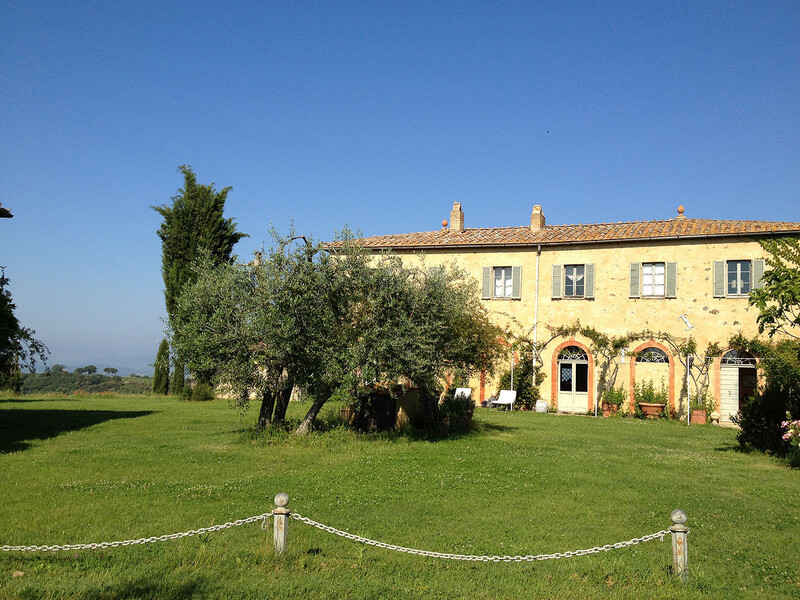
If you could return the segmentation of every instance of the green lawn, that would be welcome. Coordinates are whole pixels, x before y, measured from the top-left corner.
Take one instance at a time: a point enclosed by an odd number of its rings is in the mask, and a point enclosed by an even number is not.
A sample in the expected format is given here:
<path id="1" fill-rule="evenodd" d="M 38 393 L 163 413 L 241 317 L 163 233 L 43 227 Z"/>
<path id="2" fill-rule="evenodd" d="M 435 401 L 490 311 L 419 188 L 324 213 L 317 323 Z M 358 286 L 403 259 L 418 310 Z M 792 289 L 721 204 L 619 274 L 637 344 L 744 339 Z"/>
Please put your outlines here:
<path id="1" fill-rule="evenodd" d="M 538 554 L 580 549 L 621 541 L 666 529 L 672 509 L 683 508 L 688 513 L 690 580 L 685 586 L 671 577 L 669 538 L 599 555 L 544 562 L 512 564 L 463 563 L 411 556 L 357 544 L 292 521 L 287 557 L 273 557 L 270 532 L 252 524 L 200 537 L 116 549 L 31 555 L 5 552 L 0 555 L 0 598 L 365 598 L 783 598 L 800 594 L 800 473 L 769 457 L 736 451 L 734 430 L 674 423 L 477 410 L 477 431 L 437 442 L 409 437 L 359 435 L 337 428 L 299 440 L 279 433 L 256 441 L 248 434 L 253 412 L 243 419 L 223 401 L 187 403 L 161 397 L 85 398 L 48 400 L 0 400 L 0 545 L 100 542 L 152 536 L 204 527 L 269 511 L 277 492 L 288 492 L 291 508 L 309 518 L 365 536 L 405 546 L 464 554 Z M 291 416 L 298 418 L 306 407 L 293 404 Z M 339 407 L 327 407 L 328 421 Z"/>

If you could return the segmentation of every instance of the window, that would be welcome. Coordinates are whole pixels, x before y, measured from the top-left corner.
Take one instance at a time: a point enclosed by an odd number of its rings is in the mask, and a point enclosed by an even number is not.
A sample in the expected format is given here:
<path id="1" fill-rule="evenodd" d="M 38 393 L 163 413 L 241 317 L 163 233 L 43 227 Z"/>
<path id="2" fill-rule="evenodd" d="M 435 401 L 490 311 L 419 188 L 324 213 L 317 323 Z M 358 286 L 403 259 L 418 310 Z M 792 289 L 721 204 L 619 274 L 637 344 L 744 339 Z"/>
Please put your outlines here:
<path id="1" fill-rule="evenodd" d="M 662 350 L 656 347 L 649 347 L 637 353 L 639 354 L 636 359 L 637 363 L 670 363 L 667 354 Z"/>
<path id="2" fill-rule="evenodd" d="M 721 360 L 721 365 L 748 366 L 755 366 L 757 362 L 756 358 L 751 354 L 745 351 L 739 350 L 731 350 L 724 355 Z"/>
<path id="3" fill-rule="evenodd" d="M 677 287 L 677 262 L 651 262 L 641 263 L 630 263 L 630 298 L 675 298 Z"/>
<path id="4" fill-rule="evenodd" d="M 665 263 L 642 263 L 642 296 L 654 296 L 663 297 L 665 290 Z"/>
<path id="5" fill-rule="evenodd" d="M 749 294 L 751 287 L 751 265 L 750 261 L 740 261 L 727 261 L 727 295 L 740 295 Z"/>
<path id="6" fill-rule="evenodd" d="M 571 265 L 553 265 L 552 284 L 552 299 L 569 298 L 583 298 L 590 299 L 594 298 L 594 279 L 595 273 L 594 264 L 575 264 Z"/>
<path id="7" fill-rule="evenodd" d="M 585 269 L 585 265 L 566 265 L 564 268 L 565 277 L 564 282 L 564 297 L 584 297 L 584 287 L 585 283 L 584 279 Z"/>
<path id="8" fill-rule="evenodd" d="M 498 298 L 510 298 L 512 290 L 512 271 L 511 267 L 494 267 L 494 278 L 493 297 Z"/>
<path id="9" fill-rule="evenodd" d="M 484 267 L 483 272 L 482 289 L 481 298 L 485 300 L 496 299 L 521 299 L 521 266 L 502 266 L 500 267 Z"/>
<path id="10" fill-rule="evenodd" d="M 760 288 L 762 284 L 762 278 L 764 270 L 764 259 L 755 259 L 753 260 L 738 260 L 714 261 L 713 269 L 714 273 L 714 284 L 713 293 L 714 297 L 743 297 L 748 295 L 751 290 Z"/>

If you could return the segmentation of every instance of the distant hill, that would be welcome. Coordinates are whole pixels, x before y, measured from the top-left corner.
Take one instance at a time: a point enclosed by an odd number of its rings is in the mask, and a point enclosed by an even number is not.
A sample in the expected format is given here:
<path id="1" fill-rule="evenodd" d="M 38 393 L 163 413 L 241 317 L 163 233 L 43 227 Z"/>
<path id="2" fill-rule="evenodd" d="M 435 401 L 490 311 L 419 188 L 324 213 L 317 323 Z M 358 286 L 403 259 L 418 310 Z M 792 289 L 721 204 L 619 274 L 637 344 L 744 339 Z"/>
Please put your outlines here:
<path id="1" fill-rule="evenodd" d="M 112 392 L 123 394 L 141 394 L 150 393 L 152 386 L 152 377 L 109 376 L 98 374 L 89 375 L 70 372 L 31 373 L 21 374 L 21 386 L 20 393 L 25 394 L 71 394 L 77 391 L 81 391 L 89 393 Z"/>

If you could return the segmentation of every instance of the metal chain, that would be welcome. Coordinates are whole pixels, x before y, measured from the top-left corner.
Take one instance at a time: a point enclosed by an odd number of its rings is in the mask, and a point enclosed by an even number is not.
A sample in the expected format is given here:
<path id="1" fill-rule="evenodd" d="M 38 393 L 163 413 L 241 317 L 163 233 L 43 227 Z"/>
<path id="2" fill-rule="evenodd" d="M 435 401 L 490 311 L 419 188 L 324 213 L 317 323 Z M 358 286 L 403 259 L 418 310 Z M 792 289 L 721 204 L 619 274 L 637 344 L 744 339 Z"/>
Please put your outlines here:
<path id="1" fill-rule="evenodd" d="M 667 529 L 638 538 L 612 544 L 580 550 L 549 554 L 505 556 L 467 555 L 435 552 L 404 547 L 373 540 L 352 534 L 317 522 L 293 512 L 290 517 L 319 529 L 353 541 L 359 542 L 377 547 L 415 555 L 454 560 L 482 562 L 527 562 L 566 558 L 594 554 L 627 547 L 657 539 L 663 540 L 664 536 L 670 533 Z"/>
<path id="2" fill-rule="evenodd" d="M 46 552 L 72 550 L 84 550 L 110 548 L 159 542 L 210 533 L 262 520 L 262 528 L 266 528 L 266 520 L 272 516 L 272 511 L 247 518 L 199 529 L 153 537 L 135 539 L 131 540 L 83 544 L 15 546 L 7 545 L 0 547 L 1 551 L 28 552 Z"/>

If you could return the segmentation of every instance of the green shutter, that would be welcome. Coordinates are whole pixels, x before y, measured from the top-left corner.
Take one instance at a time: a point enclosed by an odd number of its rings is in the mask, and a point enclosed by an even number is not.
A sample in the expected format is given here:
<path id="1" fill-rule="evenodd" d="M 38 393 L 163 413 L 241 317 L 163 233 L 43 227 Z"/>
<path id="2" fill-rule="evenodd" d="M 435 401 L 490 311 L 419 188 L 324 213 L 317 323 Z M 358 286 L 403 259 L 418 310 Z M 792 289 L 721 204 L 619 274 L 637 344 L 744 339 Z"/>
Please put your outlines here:
<path id="1" fill-rule="evenodd" d="M 713 266 L 713 297 L 725 297 L 725 261 L 714 261 Z"/>
<path id="2" fill-rule="evenodd" d="M 552 270 L 552 298 L 557 299 L 562 298 L 562 265 L 553 265 Z"/>
<path id="3" fill-rule="evenodd" d="M 521 299 L 520 291 L 521 293 L 521 266 L 512 266 L 512 299 Z"/>
<path id="4" fill-rule="evenodd" d="M 482 284 L 482 292 L 481 299 L 487 300 L 492 298 L 492 269 L 489 267 L 483 267 Z"/>
<path id="5" fill-rule="evenodd" d="M 595 264 L 586 264 L 584 274 L 585 279 L 584 284 L 584 297 L 588 299 L 593 299 L 594 297 Z"/>
<path id="6" fill-rule="evenodd" d="M 638 263 L 630 263 L 630 279 L 629 298 L 640 298 L 640 276 L 641 264 L 637 262 Z"/>
<path id="7" fill-rule="evenodd" d="M 764 285 L 762 280 L 764 272 L 764 267 L 765 263 L 764 259 L 756 259 L 752 261 L 753 280 L 752 285 L 752 289 L 759 289 Z"/>
<path id="8" fill-rule="evenodd" d="M 677 262 L 667 262 L 665 270 L 666 281 L 665 282 L 665 298 L 676 298 Z"/>

